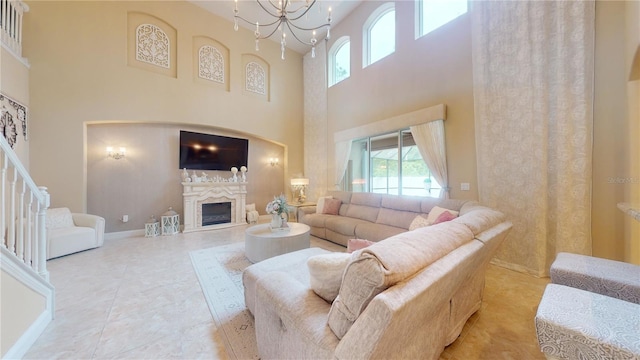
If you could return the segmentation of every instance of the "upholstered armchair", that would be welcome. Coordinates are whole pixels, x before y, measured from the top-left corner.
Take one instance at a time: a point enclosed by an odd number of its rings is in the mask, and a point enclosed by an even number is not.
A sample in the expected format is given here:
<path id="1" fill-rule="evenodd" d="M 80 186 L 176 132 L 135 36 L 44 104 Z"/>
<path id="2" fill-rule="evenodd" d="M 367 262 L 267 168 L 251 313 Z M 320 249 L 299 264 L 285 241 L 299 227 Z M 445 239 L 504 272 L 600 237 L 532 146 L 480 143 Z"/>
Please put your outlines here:
<path id="1" fill-rule="evenodd" d="M 47 259 L 50 259 L 94 248 L 102 246 L 104 239 L 105 219 L 99 216 L 79 213 L 71 213 L 68 208 L 52 208 L 47 210 L 46 218 L 47 238 Z"/>
<path id="2" fill-rule="evenodd" d="M 537 311 L 535 322 L 538 340 L 541 350 L 548 359 L 640 359 L 640 340 L 638 336 L 640 328 L 640 266 L 631 264 L 588 256 L 565 253 L 559 253 L 550 269 L 551 283 L 546 288 Z"/>

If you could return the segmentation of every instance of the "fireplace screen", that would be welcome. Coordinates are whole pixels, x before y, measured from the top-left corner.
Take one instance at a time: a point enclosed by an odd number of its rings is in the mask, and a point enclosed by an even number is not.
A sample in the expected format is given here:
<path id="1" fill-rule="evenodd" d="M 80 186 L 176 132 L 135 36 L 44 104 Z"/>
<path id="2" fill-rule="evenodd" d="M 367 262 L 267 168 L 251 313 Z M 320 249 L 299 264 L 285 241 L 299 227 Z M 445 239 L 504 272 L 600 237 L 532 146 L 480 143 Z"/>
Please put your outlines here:
<path id="1" fill-rule="evenodd" d="M 207 226 L 226 223 L 231 223 L 231 202 L 225 202 L 221 203 L 216 203 L 202 204 L 202 226 Z"/>

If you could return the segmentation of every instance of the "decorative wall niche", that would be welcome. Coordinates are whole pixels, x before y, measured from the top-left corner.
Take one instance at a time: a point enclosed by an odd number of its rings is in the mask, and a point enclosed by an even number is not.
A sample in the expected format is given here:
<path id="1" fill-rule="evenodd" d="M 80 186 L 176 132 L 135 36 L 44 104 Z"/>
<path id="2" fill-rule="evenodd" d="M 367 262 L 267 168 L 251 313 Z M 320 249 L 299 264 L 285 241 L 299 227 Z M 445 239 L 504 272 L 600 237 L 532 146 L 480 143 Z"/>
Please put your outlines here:
<path id="1" fill-rule="evenodd" d="M 129 66 L 140 68 L 173 77 L 177 77 L 177 33 L 176 29 L 164 21 L 152 15 L 138 12 L 128 12 L 128 22 L 127 41 L 128 51 L 127 58 Z"/>
<path id="2" fill-rule="evenodd" d="M 249 54 L 243 54 L 242 57 L 243 72 L 244 76 L 243 81 L 243 93 L 249 95 L 258 97 L 263 99 L 266 101 L 270 101 L 270 66 L 266 61 L 259 57 Z"/>
<path id="3" fill-rule="evenodd" d="M 230 82 L 229 49 L 218 41 L 204 36 L 193 36 L 193 49 L 192 53 L 194 74 L 194 81 L 210 86 L 216 87 L 226 91 L 230 91 Z"/>

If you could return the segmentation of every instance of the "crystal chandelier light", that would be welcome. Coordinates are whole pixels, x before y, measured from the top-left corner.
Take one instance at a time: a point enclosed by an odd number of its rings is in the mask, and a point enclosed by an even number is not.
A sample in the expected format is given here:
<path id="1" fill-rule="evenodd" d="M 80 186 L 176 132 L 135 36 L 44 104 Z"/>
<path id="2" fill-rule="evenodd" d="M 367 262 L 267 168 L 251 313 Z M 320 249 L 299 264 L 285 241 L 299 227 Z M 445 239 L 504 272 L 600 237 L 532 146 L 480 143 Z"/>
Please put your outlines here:
<path id="1" fill-rule="evenodd" d="M 326 27 L 327 31 L 326 39 L 330 39 L 331 7 L 328 8 L 327 22 L 315 27 L 305 27 L 298 25 L 300 19 L 306 16 L 317 0 L 304 0 L 302 4 L 296 7 L 292 0 L 280 0 L 277 4 L 272 0 L 256 0 L 259 6 L 268 14 L 275 19 L 273 22 L 261 25 L 259 22 L 252 22 L 240 16 L 238 8 L 238 0 L 235 0 L 234 19 L 234 30 L 238 32 L 238 21 L 239 19 L 255 27 L 255 39 L 256 51 L 259 51 L 259 40 L 268 38 L 280 31 L 281 57 L 284 60 L 287 32 L 299 42 L 306 45 L 311 46 L 311 55 L 315 58 L 315 46 L 317 42 L 316 34 L 316 30 Z M 302 37 L 304 33 L 311 33 L 309 41 L 305 41 Z M 262 35 L 261 28 L 266 30 L 267 35 Z"/>

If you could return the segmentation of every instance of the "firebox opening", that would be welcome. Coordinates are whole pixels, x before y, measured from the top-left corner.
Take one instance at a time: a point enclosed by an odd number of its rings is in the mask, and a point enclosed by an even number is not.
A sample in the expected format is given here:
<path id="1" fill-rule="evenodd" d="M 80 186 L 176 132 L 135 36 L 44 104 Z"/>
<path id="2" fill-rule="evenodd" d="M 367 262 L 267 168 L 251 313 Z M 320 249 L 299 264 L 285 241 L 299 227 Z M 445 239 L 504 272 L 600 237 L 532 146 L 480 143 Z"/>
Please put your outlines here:
<path id="1" fill-rule="evenodd" d="M 224 202 L 220 203 L 216 203 L 202 204 L 202 226 L 207 226 L 226 223 L 231 223 L 231 202 Z"/>

